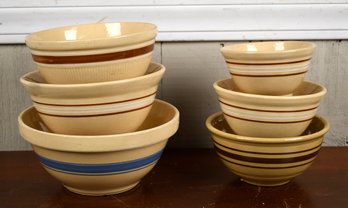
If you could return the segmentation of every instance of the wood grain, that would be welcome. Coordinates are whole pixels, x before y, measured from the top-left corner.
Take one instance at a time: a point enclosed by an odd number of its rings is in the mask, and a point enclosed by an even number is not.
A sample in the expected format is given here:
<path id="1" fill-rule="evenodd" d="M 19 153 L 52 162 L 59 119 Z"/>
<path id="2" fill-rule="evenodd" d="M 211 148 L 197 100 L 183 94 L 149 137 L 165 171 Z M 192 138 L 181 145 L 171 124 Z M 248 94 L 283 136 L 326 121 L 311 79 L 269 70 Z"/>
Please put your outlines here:
<path id="1" fill-rule="evenodd" d="M 170 145 L 174 147 L 212 147 L 211 143 L 209 139 L 209 134 L 205 127 L 205 120 L 211 114 L 219 110 L 218 100 L 212 85 L 216 81 L 230 76 L 226 67 L 224 60 L 219 51 L 221 46 L 219 42 L 201 43 L 162 43 L 162 62 L 168 69 L 165 74 L 163 80 L 163 99 L 175 105 L 179 110 L 181 114 L 180 127 L 174 139 L 170 140 Z"/>
<path id="2" fill-rule="evenodd" d="M 166 149 L 158 164 L 141 182 L 136 188 L 123 194 L 100 197 L 90 197 L 73 194 L 62 187 L 60 183 L 47 174 L 41 166 L 32 152 L 0 152 L 0 162 L 2 166 L 0 173 L 0 207 L 24 207 L 28 208 L 61 207 L 107 207 L 150 208 L 158 207 L 165 208 L 207 207 L 212 208 L 239 207 L 272 208 L 285 207 L 321 208 L 334 207 L 346 207 L 348 200 L 347 195 L 348 179 L 347 175 L 348 171 L 348 147 L 324 147 L 321 151 L 311 167 L 288 184 L 277 187 L 262 187 L 250 185 L 243 182 L 235 175 L 229 172 L 223 165 L 213 150 L 209 149 Z"/>
<path id="3" fill-rule="evenodd" d="M 28 106 L 31 105 L 30 99 L 28 95 L 20 84 L 18 79 L 24 74 L 35 69 L 35 66 L 33 62 L 29 51 L 22 45 L 1 45 L 0 48 L 0 93 L 1 99 L 0 118 L 0 150 L 15 150 L 28 149 L 31 147 L 19 137 L 17 123 L 17 118 L 20 112 Z"/>
<path id="4" fill-rule="evenodd" d="M 318 113 L 327 118 L 331 126 L 330 130 L 327 135 L 323 145 L 336 146 L 340 146 L 347 145 L 348 139 L 348 96 L 348 89 L 347 85 L 348 75 L 347 69 L 348 63 L 348 41 L 316 41 L 317 48 L 316 48 L 314 56 L 312 59 L 312 65 L 307 73 L 305 79 L 315 82 L 324 86 L 327 88 L 327 93 L 321 103 L 319 109 Z"/>

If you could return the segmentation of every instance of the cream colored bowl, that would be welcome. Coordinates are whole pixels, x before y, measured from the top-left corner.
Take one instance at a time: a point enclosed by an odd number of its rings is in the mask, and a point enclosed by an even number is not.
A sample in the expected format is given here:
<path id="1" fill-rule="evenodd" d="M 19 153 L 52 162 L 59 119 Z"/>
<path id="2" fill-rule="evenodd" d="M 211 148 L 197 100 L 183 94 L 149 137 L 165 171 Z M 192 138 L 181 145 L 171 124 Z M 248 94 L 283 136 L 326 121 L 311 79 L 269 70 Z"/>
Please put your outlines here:
<path id="1" fill-rule="evenodd" d="M 26 39 L 26 44 L 30 49 L 33 59 L 36 63 L 38 69 L 44 78 L 48 83 L 63 84 L 86 83 L 95 82 L 111 81 L 130 78 L 144 75 L 151 60 L 157 29 L 156 25 L 150 23 L 130 22 L 122 22 L 118 23 L 103 23 L 76 25 L 49 29 L 30 34 Z"/>
<path id="2" fill-rule="evenodd" d="M 48 173 L 61 182 L 68 189 L 73 192 L 86 195 L 106 195 L 120 193 L 128 190 L 137 185 L 140 181 L 155 165 L 162 153 L 168 139 L 177 131 L 179 123 L 179 112 L 175 107 L 165 102 L 157 100 L 154 105 L 149 115 L 139 131 L 130 133 L 110 135 L 86 136 L 79 136 L 56 134 L 49 132 L 33 107 L 27 109 L 20 114 L 19 119 L 19 129 L 23 138 L 31 144 L 41 163 Z"/>
<path id="3" fill-rule="evenodd" d="M 37 71 L 26 74 L 20 80 L 26 89 L 30 94 L 34 105 L 43 121 L 52 132 L 64 134 L 83 135 L 93 135 L 122 133 L 134 131 L 142 124 L 148 114 L 155 99 L 157 88 L 165 70 L 164 66 L 160 64 L 152 63 L 149 67 L 146 75 L 139 77 L 123 80 L 105 82 L 82 84 L 47 84 L 41 77 Z"/>
<path id="4" fill-rule="evenodd" d="M 325 119 L 319 116 L 315 117 L 303 135 L 296 137 L 270 138 L 252 137 L 241 136 L 234 133 L 229 127 L 222 113 L 215 113 L 206 120 L 206 125 L 210 132 L 214 143 L 215 149 L 220 158 L 226 167 L 234 173 L 242 178 L 245 182 L 260 186 L 278 186 L 289 182 L 290 180 L 304 172 L 312 163 L 319 151 L 325 135 L 329 129 L 329 125 Z"/>
<path id="5" fill-rule="evenodd" d="M 310 60 L 303 61 L 292 63 L 270 64 L 243 64 L 227 63 L 228 68 L 232 78 L 234 82 L 242 92 L 255 94 L 270 95 L 285 95 L 290 94 L 301 84 L 304 79 L 305 75 L 308 70 L 310 66 Z"/>
<path id="6" fill-rule="evenodd" d="M 258 137 L 288 137 L 300 135 L 307 127 L 316 113 L 320 103 L 321 98 L 326 94 L 326 89 L 322 86 L 311 82 L 305 81 L 289 96 L 273 96 L 244 93 L 237 88 L 232 79 L 227 79 L 215 82 L 213 86 L 219 98 L 220 106 L 229 125 L 238 135 Z"/>
<path id="7" fill-rule="evenodd" d="M 220 49 L 227 63 L 259 64 L 282 63 L 288 63 L 302 61 L 311 59 L 313 52 L 315 48 L 315 44 L 310 42 L 298 41 L 270 41 L 266 42 L 255 42 L 236 44 L 229 45 Z"/>

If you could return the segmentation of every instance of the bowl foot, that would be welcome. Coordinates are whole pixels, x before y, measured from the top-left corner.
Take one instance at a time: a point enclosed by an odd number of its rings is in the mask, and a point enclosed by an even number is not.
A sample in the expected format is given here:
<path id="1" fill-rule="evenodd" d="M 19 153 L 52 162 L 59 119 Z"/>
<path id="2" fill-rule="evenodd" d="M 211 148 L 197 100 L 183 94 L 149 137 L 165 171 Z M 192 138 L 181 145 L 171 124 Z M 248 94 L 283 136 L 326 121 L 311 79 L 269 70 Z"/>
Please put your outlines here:
<path id="1" fill-rule="evenodd" d="M 275 186 L 279 186 L 284 185 L 290 182 L 290 180 L 282 181 L 263 181 L 253 180 L 245 179 L 241 178 L 241 181 L 243 181 L 249 184 L 259 186 L 269 186 L 267 187 Z"/>
<path id="2" fill-rule="evenodd" d="M 74 188 L 64 185 L 63 186 L 70 191 L 77 194 L 91 196 L 97 196 L 112 195 L 122 193 L 130 190 L 136 186 L 139 182 L 139 181 L 135 183 L 127 186 L 121 187 L 115 189 L 99 190 L 90 190 L 78 189 Z"/>

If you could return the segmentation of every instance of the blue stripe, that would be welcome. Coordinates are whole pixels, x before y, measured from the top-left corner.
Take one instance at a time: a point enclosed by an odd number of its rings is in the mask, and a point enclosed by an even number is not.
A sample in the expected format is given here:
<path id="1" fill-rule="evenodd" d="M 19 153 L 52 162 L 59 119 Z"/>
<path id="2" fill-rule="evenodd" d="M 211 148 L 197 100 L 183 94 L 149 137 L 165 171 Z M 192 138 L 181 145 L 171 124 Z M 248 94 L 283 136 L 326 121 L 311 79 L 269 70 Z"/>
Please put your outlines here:
<path id="1" fill-rule="evenodd" d="M 123 162 L 116 163 L 98 164 L 84 164 L 70 163 L 58 161 L 46 158 L 38 155 L 40 162 L 48 168 L 63 172 L 67 172 L 75 174 L 92 175 L 99 175 L 114 174 L 121 173 L 143 168 L 149 165 L 158 160 L 161 156 L 163 149 L 156 153 L 146 157 L 134 160 Z"/>

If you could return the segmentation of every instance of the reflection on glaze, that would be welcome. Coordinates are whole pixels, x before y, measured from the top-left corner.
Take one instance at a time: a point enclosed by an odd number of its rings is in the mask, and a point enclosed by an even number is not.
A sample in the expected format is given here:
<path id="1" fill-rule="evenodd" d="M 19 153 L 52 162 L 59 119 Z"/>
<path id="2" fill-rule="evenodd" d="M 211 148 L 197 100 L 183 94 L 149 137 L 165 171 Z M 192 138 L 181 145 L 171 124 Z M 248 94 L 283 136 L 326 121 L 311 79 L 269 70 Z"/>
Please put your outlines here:
<path id="1" fill-rule="evenodd" d="M 275 51 L 284 51 L 285 47 L 284 46 L 284 42 L 276 42 L 275 45 Z"/>
<path id="2" fill-rule="evenodd" d="M 66 40 L 77 40 L 77 31 L 76 27 L 74 27 L 68 30 L 66 30 L 64 31 L 65 39 Z"/>
<path id="3" fill-rule="evenodd" d="M 245 45 L 247 46 L 247 51 L 254 52 L 258 51 L 256 47 L 254 46 L 256 45 L 250 44 Z"/>
<path id="4" fill-rule="evenodd" d="M 121 24 L 119 23 L 105 23 L 106 30 L 109 37 L 117 36 L 121 35 Z"/>

